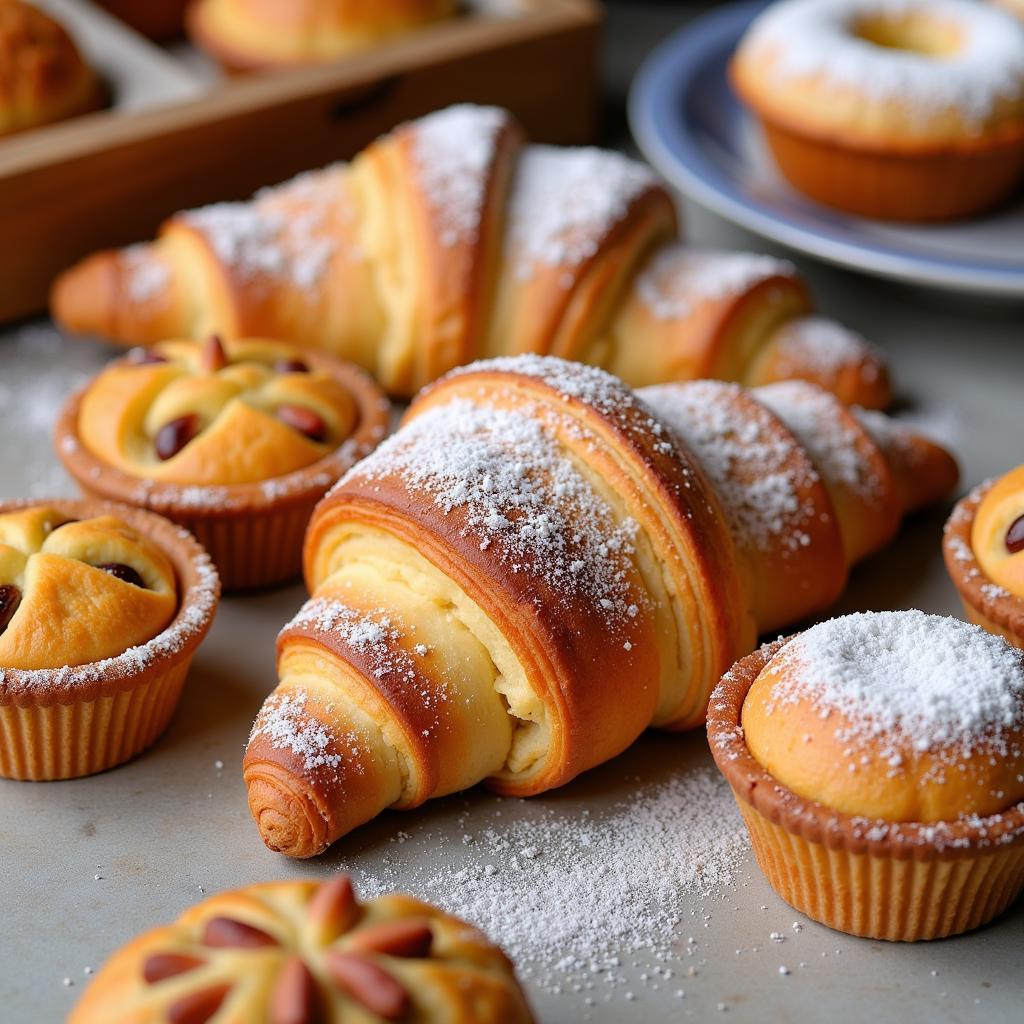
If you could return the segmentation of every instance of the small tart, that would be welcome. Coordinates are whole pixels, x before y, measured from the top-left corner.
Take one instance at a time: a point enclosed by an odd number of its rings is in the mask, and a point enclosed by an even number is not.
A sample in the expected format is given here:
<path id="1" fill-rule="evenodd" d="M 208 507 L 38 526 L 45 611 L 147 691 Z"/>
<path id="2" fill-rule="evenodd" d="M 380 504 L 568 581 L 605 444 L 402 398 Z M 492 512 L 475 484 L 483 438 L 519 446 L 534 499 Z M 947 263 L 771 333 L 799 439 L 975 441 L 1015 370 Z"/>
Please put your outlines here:
<path id="1" fill-rule="evenodd" d="M 969 0 L 779 0 L 757 16 L 741 43 L 730 67 L 732 81 L 741 98 L 759 118 L 776 161 L 791 184 L 815 200 L 863 216 L 905 220 L 939 220 L 975 214 L 1009 197 L 1024 175 L 1024 26 L 1001 10 Z"/>
<path id="2" fill-rule="evenodd" d="M 174 711 L 194 652 L 210 626 L 219 594 L 219 580 L 207 554 L 188 533 L 162 517 L 137 509 L 96 501 L 0 502 L 0 777 L 41 780 L 76 777 L 102 771 L 135 756 L 158 738 Z"/>
<path id="3" fill-rule="evenodd" d="M 717 764 L 733 788 L 759 863 L 775 890 L 798 910 L 840 931 L 881 939 L 911 941 L 949 936 L 981 926 L 1008 907 L 1024 888 L 1024 657 L 1003 641 L 961 621 L 910 611 L 851 615 L 821 624 L 794 638 L 770 643 L 733 666 L 711 696 L 708 724 L 709 742 Z"/>
<path id="4" fill-rule="evenodd" d="M 98 77 L 84 59 L 64 27 L 42 10 L 20 0 L 5 0 L 0 5 L 0 137 L 83 114 L 101 107 L 103 92 Z"/>
<path id="5" fill-rule="evenodd" d="M 212 1022 L 266 1022 L 270 1024 L 336 1024 L 400 1020 L 436 1024 L 529 1024 L 534 1020 L 508 958 L 478 930 L 428 904 L 394 893 L 361 904 L 347 875 L 339 875 L 329 882 L 295 881 L 257 885 L 216 895 L 188 909 L 175 923 L 149 931 L 115 953 L 90 984 L 69 1017 L 69 1024 L 118 1024 L 137 1021 Z"/>
<path id="6" fill-rule="evenodd" d="M 257 339 L 226 341 L 213 337 L 202 341 L 172 340 L 117 360 L 67 402 L 55 431 L 58 455 L 87 495 L 119 500 L 155 510 L 188 527 L 209 550 L 229 590 L 268 586 L 288 580 L 300 572 L 303 531 L 317 502 L 345 471 L 374 448 L 386 432 L 390 410 L 386 397 L 364 372 L 325 353 L 307 351 L 283 343 Z"/>
<path id="7" fill-rule="evenodd" d="M 995 481 L 989 481 L 974 489 L 956 505 L 945 527 L 943 551 L 948 573 L 958 590 L 968 619 L 1003 637 L 1016 647 L 1024 649 L 1024 465 Z"/>

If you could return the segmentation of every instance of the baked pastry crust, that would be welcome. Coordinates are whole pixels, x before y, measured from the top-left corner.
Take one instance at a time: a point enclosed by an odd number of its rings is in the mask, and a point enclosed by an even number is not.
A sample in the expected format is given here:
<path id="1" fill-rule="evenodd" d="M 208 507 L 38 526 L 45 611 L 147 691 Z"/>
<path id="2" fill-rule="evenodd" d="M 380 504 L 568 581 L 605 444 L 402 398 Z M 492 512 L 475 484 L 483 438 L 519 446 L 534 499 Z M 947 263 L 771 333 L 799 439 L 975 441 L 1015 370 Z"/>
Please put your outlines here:
<path id="1" fill-rule="evenodd" d="M 176 580 L 176 597 L 169 623 L 154 634 L 101 660 L 51 668 L 0 668 L 0 728 L 5 739 L 0 745 L 0 776 L 36 780 L 76 777 L 101 771 L 134 757 L 158 738 L 173 713 L 193 654 L 211 625 L 219 594 L 219 579 L 205 551 L 191 536 L 164 518 L 136 508 L 95 501 L 33 501 L 0 502 L 0 515 L 38 507 L 52 509 L 67 520 L 109 516 L 130 526 L 164 554 Z M 113 636 L 108 622 L 93 623 L 100 635 Z M 133 558 L 148 575 L 146 565 Z"/>
<path id="2" fill-rule="evenodd" d="M 377 45 L 390 38 L 455 14 L 455 0 L 289 0 L 283 3 L 264 0 L 199 0 L 188 9 L 186 20 L 189 33 L 194 42 L 230 70 L 243 71 L 328 62 Z"/>
<path id="3" fill-rule="evenodd" d="M 943 554 L 947 570 L 960 595 L 968 619 L 1005 639 L 1016 647 L 1024 649 L 1024 597 L 1010 592 L 987 576 L 975 553 L 972 541 L 972 534 L 979 507 L 998 482 L 993 480 L 978 486 L 958 502 L 945 526 L 943 545 Z"/>
<path id="4" fill-rule="evenodd" d="M 785 0 L 770 7 L 750 28 L 730 66 L 731 80 L 741 99 L 758 115 L 779 168 L 796 188 L 822 203 L 865 216 L 905 220 L 939 220 L 972 215 L 1006 198 L 1020 182 L 1024 165 L 1024 29 L 990 7 L 961 0 L 944 0 L 943 5 L 917 0 L 894 7 L 880 0 Z"/>
<path id="5" fill-rule="evenodd" d="M 313 373 L 271 374 L 232 362 L 218 371 L 192 365 L 205 358 L 208 343 L 170 342 L 157 346 L 157 352 L 192 361 L 186 371 L 141 355 L 122 358 L 68 400 L 55 427 L 55 444 L 59 457 L 85 494 L 152 509 L 189 528 L 211 553 L 228 590 L 268 586 L 289 579 L 300 572 L 302 536 L 313 507 L 340 476 L 384 438 L 391 406 L 370 378 L 355 367 L 320 352 L 309 352 L 283 343 L 247 340 L 219 342 L 229 359 L 255 357 L 261 365 L 275 359 L 302 361 Z M 192 411 L 200 414 L 200 433 L 174 456 L 162 462 L 154 453 L 154 436 L 160 424 Z M 327 443 L 312 441 L 278 419 L 283 403 L 315 411 L 325 425 Z M 156 412 L 157 420 L 147 426 L 147 417 Z M 246 439 L 240 459 L 238 439 Z M 234 482 L 241 472 L 249 482 Z"/>
<path id="6" fill-rule="evenodd" d="M 137 31 L 157 41 L 164 41 L 181 35 L 184 27 L 184 14 L 190 0 L 145 0 L 141 3 L 137 0 L 98 0 L 101 4 L 118 18 L 128 24 Z"/>
<path id="7" fill-rule="evenodd" d="M 979 927 L 1009 907 L 1024 887 L 1024 804 L 991 815 L 928 823 L 886 821 L 845 814 L 816 801 L 802 797 L 780 783 L 751 755 L 741 722 L 744 704 L 750 689 L 774 656 L 793 638 L 782 638 L 741 659 L 724 677 L 712 695 L 708 715 L 708 740 L 717 766 L 729 782 L 748 827 L 758 862 L 779 895 L 803 913 L 842 932 L 882 939 L 910 941 L 943 937 Z"/>
<path id="8" fill-rule="evenodd" d="M 208 1020 L 286 1024 L 341 1024 L 345 1021 L 413 1020 L 439 1024 L 529 1024 L 534 1020 L 508 958 L 478 930 L 428 904 L 397 893 L 360 904 L 346 875 L 325 883 L 298 881 L 263 884 L 218 894 L 188 909 L 174 924 L 149 931 L 118 951 L 96 976 L 69 1017 L 69 1024 L 110 1024 L 164 1020 L 203 1024 Z"/>
<path id="9" fill-rule="evenodd" d="M 0 7 L 0 136 L 6 135 L 90 112 L 100 107 L 103 96 L 99 81 L 64 28 L 50 16 L 32 5 L 18 0 L 6 0 Z"/>

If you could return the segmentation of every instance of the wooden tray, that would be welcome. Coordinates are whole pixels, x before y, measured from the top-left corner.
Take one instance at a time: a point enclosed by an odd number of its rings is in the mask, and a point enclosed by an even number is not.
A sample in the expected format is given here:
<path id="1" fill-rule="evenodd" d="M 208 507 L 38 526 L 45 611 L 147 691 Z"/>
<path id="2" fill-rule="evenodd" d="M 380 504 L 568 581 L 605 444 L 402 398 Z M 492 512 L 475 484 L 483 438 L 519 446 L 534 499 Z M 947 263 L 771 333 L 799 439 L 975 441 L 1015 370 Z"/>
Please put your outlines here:
<path id="1" fill-rule="evenodd" d="M 469 101 L 506 106 L 520 118 L 532 140 L 573 145 L 591 140 L 595 126 L 600 6 L 593 0 L 520 0 L 521 14 L 469 14 L 425 29 L 335 65 L 231 79 L 214 86 L 198 98 L 137 112 L 118 104 L 112 109 L 0 141 L 0 322 L 42 310 L 55 274 L 92 250 L 152 237 L 161 220 L 177 210 L 218 200 L 244 198 L 261 186 L 283 180 L 300 171 L 349 157 L 395 124 L 454 102 Z"/>

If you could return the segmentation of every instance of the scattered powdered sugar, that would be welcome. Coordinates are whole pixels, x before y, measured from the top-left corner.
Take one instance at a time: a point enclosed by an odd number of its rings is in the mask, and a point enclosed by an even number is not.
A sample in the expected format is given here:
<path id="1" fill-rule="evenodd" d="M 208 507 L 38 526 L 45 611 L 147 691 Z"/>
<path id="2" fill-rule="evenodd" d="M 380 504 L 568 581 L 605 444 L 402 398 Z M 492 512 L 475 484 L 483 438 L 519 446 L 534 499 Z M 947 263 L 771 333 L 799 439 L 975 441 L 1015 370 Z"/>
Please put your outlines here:
<path id="1" fill-rule="evenodd" d="M 879 374 L 878 351 L 858 333 L 828 318 L 817 316 L 807 316 L 788 321 L 775 335 L 777 370 L 780 376 L 795 376 L 808 373 L 828 379 L 851 367 L 857 369 L 862 380 L 869 382 L 877 380 Z"/>
<path id="2" fill-rule="evenodd" d="M 870 463 L 864 459 L 858 446 L 862 436 L 846 416 L 844 408 L 832 394 L 810 383 L 799 381 L 784 381 L 754 389 L 752 395 L 765 405 L 791 429 L 808 451 L 818 471 L 828 485 L 843 484 L 866 498 L 875 495 L 881 490 L 882 484 Z"/>
<path id="3" fill-rule="evenodd" d="M 544 418 L 553 414 L 541 407 L 510 410 L 481 406 L 459 396 L 427 410 L 387 441 L 343 479 L 371 482 L 397 477 L 410 492 L 427 495 L 444 517 L 458 510 L 463 521 L 462 534 L 478 540 L 481 551 L 492 548 L 513 573 L 527 571 L 542 576 L 555 592 L 586 596 L 609 624 L 624 622 L 638 614 L 630 579 L 635 521 L 617 522 L 609 505 L 599 497 L 549 431 Z"/>
<path id="4" fill-rule="evenodd" d="M 543 806 L 543 798 L 522 806 L 528 816 L 506 819 L 496 807 L 479 827 L 460 817 L 456 831 L 463 833 L 461 843 L 451 841 L 449 834 L 423 836 L 432 846 L 442 842 L 444 855 L 424 867 L 394 856 L 375 861 L 369 872 L 360 872 L 360 890 L 370 897 L 397 887 L 406 888 L 479 927 L 511 955 L 523 977 L 551 991 L 589 992 L 597 983 L 622 982 L 623 958 L 640 956 L 653 964 L 653 973 L 671 978 L 673 971 L 663 965 L 679 956 L 687 922 L 697 915 L 693 904 L 719 896 L 732 881 L 749 848 L 746 835 L 728 785 L 710 764 L 672 770 L 658 782 L 637 787 L 629 797 L 600 812 Z"/>
<path id="5" fill-rule="evenodd" d="M 337 738 L 308 710 L 309 696 L 304 690 L 298 690 L 285 693 L 274 693 L 264 704 L 257 716 L 250 735 L 250 740 L 259 735 L 265 736 L 276 750 L 289 750 L 302 759 L 304 769 L 308 774 L 324 768 L 335 769 L 343 762 L 342 755 L 329 749 Z"/>
<path id="6" fill-rule="evenodd" d="M 507 255 L 521 278 L 527 279 L 532 276 L 537 265 L 575 267 L 594 256 L 609 231 L 628 214 L 633 202 L 649 189 L 657 186 L 656 178 L 646 166 L 615 152 L 591 148 L 560 148 L 532 145 L 521 154 L 513 184 L 507 235 L 510 251 Z M 569 274 L 566 284 L 573 283 Z"/>
<path id="7" fill-rule="evenodd" d="M 760 283 L 774 277 L 794 277 L 797 271 L 792 263 L 765 255 L 695 250 L 680 244 L 661 248 L 638 277 L 636 286 L 638 295 L 653 316 L 662 320 L 684 320 L 703 304 L 739 297 Z"/>
<path id="8" fill-rule="evenodd" d="M 509 113 L 498 108 L 462 104 L 438 111 L 415 122 L 410 126 L 413 133 L 415 167 L 420 185 L 440 219 L 442 227 L 441 243 L 449 247 L 476 239 L 486 199 L 486 190 L 495 157 L 497 141 L 501 131 L 510 121 Z"/>
<path id="9" fill-rule="evenodd" d="M 919 753 L 952 747 L 965 758 L 984 751 L 1005 756 L 1015 745 L 1012 734 L 1024 728 L 1024 656 L 999 638 L 967 622 L 913 611 L 852 614 L 816 625 L 787 644 L 776 658 L 783 680 L 774 687 L 769 709 L 808 699 L 823 716 L 839 711 L 849 723 L 841 738 L 854 750 L 867 743 L 904 741 Z"/>
<path id="10" fill-rule="evenodd" d="M 123 265 L 127 272 L 127 291 L 129 299 L 135 303 L 146 303 L 163 294 L 171 284 L 171 274 L 169 266 L 156 256 L 151 245 L 137 245 L 127 248 L 122 254 Z"/>
<path id="11" fill-rule="evenodd" d="M 783 79 L 822 77 L 828 84 L 862 91 L 871 101 L 901 101 L 916 111 L 956 110 L 973 127 L 980 126 L 1001 100 L 1020 97 L 1024 80 L 1024 27 L 1013 18 L 985 4 L 964 0 L 783 0 L 770 6 L 755 22 L 743 47 L 755 54 L 771 54 L 767 74 Z M 858 27 L 870 20 L 896 21 L 914 15 L 952 27 L 957 43 L 951 51 L 933 55 L 910 48 L 878 45 L 858 34 Z"/>
<path id="12" fill-rule="evenodd" d="M 684 384 L 655 386 L 642 389 L 640 395 L 695 454 L 722 501 L 734 533 L 744 543 L 762 551 L 771 549 L 781 541 L 785 550 L 794 550 L 811 542 L 805 528 L 815 510 L 800 498 L 798 488 L 816 482 L 818 476 L 801 460 L 794 459 L 795 439 L 758 403 L 744 399 L 745 391 L 737 385 L 713 381 L 700 381 Z"/>

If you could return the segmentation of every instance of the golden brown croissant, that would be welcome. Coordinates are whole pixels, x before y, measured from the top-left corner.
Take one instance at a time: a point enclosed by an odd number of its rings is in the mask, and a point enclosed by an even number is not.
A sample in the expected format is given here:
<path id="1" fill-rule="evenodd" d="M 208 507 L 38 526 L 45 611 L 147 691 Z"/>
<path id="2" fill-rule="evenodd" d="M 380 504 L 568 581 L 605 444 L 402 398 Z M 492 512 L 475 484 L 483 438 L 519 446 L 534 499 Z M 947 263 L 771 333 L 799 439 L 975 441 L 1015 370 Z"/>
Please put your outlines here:
<path id="1" fill-rule="evenodd" d="M 231 70 L 246 70 L 323 62 L 337 59 L 433 21 L 455 15 L 456 0 L 272 0 L 197 0 L 189 8 L 187 16 L 188 31 L 193 40 Z"/>
<path id="2" fill-rule="evenodd" d="M 528 356 L 480 363 L 450 375 L 417 398 L 399 432 L 349 473 L 318 507 L 306 536 L 305 569 L 312 598 L 278 638 L 279 685 L 257 717 L 244 763 L 251 809 L 268 846 L 294 856 L 310 856 L 387 807 L 406 808 L 483 781 L 499 792 L 519 796 L 540 793 L 621 752 L 648 726 L 682 730 L 703 723 L 709 691 L 736 657 L 752 649 L 758 632 L 804 617 L 830 604 L 844 585 L 849 564 L 891 540 L 903 513 L 947 493 L 956 484 L 957 466 L 946 451 L 881 416 L 866 427 L 832 395 L 808 383 L 788 382 L 748 391 L 732 384 L 702 380 L 633 391 L 605 371 L 557 359 Z"/>
<path id="3" fill-rule="evenodd" d="M 449 370 L 480 357 L 546 353 L 605 367 L 634 386 L 710 376 L 755 385 L 792 377 L 813 380 L 852 404 L 883 408 L 891 398 L 887 370 L 879 354 L 857 335 L 812 314 L 810 296 L 791 264 L 765 256 L 690 251 L 679 246 L 672 198 L 645 167 L 611 151 L 524 146 L 509 114 L 496 109 L 459 105 L 404 125 L 366 150 L 351 165 L 330 167 L 260 193 L 249 203 L 222 203 L 171 218 L 155 243 L 95 254 L 57 279 L 52 298 L 54 316 L 65 327 L 135 344 L 183 336 L 261 336 L 322 346 L 365 367 L 393 394 L 408 396 Z"/>

